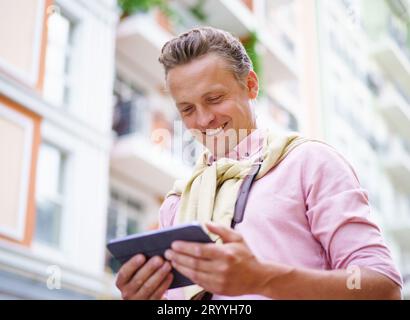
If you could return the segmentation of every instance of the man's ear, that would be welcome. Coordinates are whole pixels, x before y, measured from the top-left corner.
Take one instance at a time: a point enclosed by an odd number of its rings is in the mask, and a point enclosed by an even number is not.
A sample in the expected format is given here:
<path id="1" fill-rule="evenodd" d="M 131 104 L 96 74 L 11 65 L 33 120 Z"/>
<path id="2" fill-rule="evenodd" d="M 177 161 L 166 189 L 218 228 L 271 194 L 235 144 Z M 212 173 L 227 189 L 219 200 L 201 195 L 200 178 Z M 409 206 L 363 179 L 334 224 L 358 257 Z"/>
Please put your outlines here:
<path id="1" fill-rule="evenodd" d="M 248 97 L 253 100 L 257 98 L 259 89 L 259 84 L 257 74 L 252 70 L 250 70 L 249 74 L 248 74 L 246 82 L 247 84 L 248 93 Z"/>

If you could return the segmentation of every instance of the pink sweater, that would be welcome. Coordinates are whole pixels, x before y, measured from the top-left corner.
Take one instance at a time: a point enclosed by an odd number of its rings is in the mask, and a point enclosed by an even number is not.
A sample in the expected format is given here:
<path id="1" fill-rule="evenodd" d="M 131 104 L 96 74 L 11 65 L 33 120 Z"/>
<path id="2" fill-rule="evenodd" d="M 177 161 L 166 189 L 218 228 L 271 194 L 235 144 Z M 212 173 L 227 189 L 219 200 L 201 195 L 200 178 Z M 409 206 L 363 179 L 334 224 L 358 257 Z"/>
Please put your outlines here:
<path id="1" fill-rule="evenodd" d="M 361 187 L 354 170 L 346 160 L 330 146 L 317 142 L 306 142 L 292 150 L 282 162 L 262 178 L 254 182 L 250 192 L 243 222 L 237 225 L 235 229 L 241 233 L 256 257 L 262 261 L 278 262 L 301 267 L 321 270 L 344 269 L 350 266 L 362 266 L 381 273 L 402 286 L 402 279 L 392 260 L 390 253 L 384 242 L 379 228 L 371 219 L 367 192 Z M 172 226 L 179 203 L 179 197 L 171 196 L 166 199 L 160 209 L 160 227 Z M 241 142 L 229 157 L 245 158 L 246 140 L 252 139 L 251 156 L 261 151 L 259 146 L 260 134 L 254 133 Z M 213 299 L 263 299 L 266 297 L 255 295 L 249 295 L 230 297 L 214 295 Z M 167 291 L 167 299 L 184 299 L 182 288 Z"/>

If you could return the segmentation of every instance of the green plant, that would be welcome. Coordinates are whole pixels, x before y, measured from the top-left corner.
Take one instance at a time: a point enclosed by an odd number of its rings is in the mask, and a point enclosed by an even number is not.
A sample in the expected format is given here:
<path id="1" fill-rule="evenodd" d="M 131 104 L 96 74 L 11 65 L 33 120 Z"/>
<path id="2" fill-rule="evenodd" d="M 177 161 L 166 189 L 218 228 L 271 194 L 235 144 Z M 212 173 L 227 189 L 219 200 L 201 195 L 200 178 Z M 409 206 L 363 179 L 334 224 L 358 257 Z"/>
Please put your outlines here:
<path id="1" fill-rule="evenodd" d="M 152 8 L 152 7 L 159 6 L 163 5 L 164 1 L 165 0 L 118 0 L 118 4 L 122 10 L 124 14 L 128 15 L 132 14 L 136 12 L 145 12 Z"/>
<path id="2" fill-rule="evenodd" d="M 254 71 L 256 72 L 260 80 L 262 77 L 262 58 L 260 54 L 257 49 L 259 42 L 259 40 L 256 32 L 251 32 L 248 38 L 242 42 L 245 48 L 245 49 L 252 62 Z M 262 83 L 260 83 L 260 87 L 262 88 Z M 260 92 L 262 93 L 262 89 Z"/>
<path id="3" fill-rule="evenodd" d="M 207 17 L 206 13 L 204 12 L 204 8 L 205 0 L 197 0 L 196 4 L 189 9 L 190 11 L 199 21 L 204 22 L 206 21 Z"/>
<path id="4" fill-rule="evenodd" d="M 166 15 L 171 18 L 175 18 L 176 14 L 170 7 L 167 0 L 117 0 L 118 4 L 121 9 L 124 17 L 125 16 L 131 15 L 137 12 L 146 12 L 153 8 L 157 7 Z"/>

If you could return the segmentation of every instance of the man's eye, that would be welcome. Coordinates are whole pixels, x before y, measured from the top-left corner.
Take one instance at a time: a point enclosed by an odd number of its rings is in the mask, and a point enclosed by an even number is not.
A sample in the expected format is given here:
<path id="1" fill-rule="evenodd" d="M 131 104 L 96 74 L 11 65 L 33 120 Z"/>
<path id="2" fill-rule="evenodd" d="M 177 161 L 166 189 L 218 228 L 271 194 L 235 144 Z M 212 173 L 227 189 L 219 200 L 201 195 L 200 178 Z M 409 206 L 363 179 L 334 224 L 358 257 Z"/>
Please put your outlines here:
<path id="1" fill-rule="evenodd" d="M 212 103 L 216 103 L 221 101 L 222 96 L 216 96 L 218 97 L 213 97 L 208 99 L 209 102 Z"/>
<path id="2" fill-rule="evenodd" d="M 189 107 L 183 109 L 182 112 L 185 113 L 189 113 L 193 110 L 193 106 L 189 106 Z"/>

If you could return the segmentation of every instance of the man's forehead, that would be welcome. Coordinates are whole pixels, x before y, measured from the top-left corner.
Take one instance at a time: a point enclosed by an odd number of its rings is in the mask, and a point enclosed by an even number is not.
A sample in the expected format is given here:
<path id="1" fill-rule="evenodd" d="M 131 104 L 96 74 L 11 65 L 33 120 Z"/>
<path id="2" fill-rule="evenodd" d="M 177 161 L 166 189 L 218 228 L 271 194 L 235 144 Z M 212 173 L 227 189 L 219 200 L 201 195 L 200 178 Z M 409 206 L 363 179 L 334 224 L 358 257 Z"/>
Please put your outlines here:
<path id="1" fill-rule="evenodd" d="M 228 89 L 227 87 L 218 83 L 214 83 L 209 85 L 194 84 L 188 85 L 184 88 L 175 93 L 176 103 L 179 104 L 187 103 L 195 96 L 201 97 L 205 97 L 210 94 L 215 93 L 221 93 L 227 91 Z"/>
<path id="2" fill-rule="evenodd" d="M 168 78 L 168 84 L 170 92 L 174 99 L 177 105 L 183 104 L 184 102 L 188 103 L 195 99 L 203 97 L 210 93 L 219 91 L 220 92 L 227 92 L 235 79 L 231 72 L 226 69 L 223 64 L 216 68 L 220 70 L 215 70 L 215 66 L 211 66 L 206 70 L 193 76 L 184 76 L 184 72 L 177 74 L 172 75 L 173 77 Z M 210 68 L 214 69 L 211 73 Z"/>
<path id="3" fill-rule="evenodd" d="M 186 85 L 188 81 L 191 82 L 204 82 L 208 81 L 213 82 L 223 82 L 225 78 L 230 76 L 230 72 L 227 67 L 226 63 L 222 58 L 212 54 L 207 55 L 194 60 L 187 64 L 181 65 L 174 68 L 169 71 L 167 79 L 169 86 L 177 89 Z"/>

